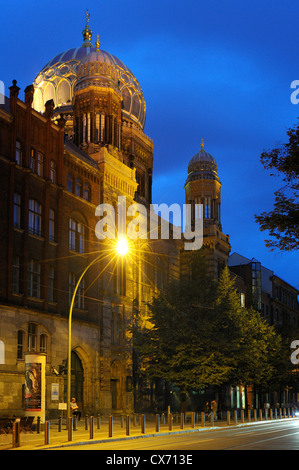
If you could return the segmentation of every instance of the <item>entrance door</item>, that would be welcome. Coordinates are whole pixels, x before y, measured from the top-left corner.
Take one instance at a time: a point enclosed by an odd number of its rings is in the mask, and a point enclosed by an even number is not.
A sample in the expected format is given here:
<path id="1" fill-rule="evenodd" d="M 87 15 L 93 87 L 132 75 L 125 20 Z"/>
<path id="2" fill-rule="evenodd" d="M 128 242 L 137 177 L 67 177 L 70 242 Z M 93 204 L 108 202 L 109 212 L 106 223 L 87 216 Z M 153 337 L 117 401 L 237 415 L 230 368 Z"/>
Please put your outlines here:
<path id="1" fill-rule="evenodd" d="M 82 362 L 76 352 L 72 351 L 71 356 L 71 398 L 75 397 L 78 405 L 81 412 L 83 412 L 83 384 L 84 378 Z M 65 396 L 65 400 L 66 402 L 67 389 L 66 391 L 67 385 L 67 381 L 65 381 L 65 388 L 64 392 Z"/>

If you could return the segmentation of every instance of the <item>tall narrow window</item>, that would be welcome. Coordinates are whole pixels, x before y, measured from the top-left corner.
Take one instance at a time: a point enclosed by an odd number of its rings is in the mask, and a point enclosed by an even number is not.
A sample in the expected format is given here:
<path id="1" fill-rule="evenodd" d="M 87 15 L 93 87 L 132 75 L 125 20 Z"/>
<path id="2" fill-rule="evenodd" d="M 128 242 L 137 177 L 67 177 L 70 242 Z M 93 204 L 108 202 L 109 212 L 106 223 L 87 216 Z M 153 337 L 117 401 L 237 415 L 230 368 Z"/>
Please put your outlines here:
<path id="1" fill-rule="evenodd" d="M 31 259 L 28 264 L 28 296 L 31 297 L 36 298 L 40 298 L 40 275 L 41 271 L 39 262 L 33 259 Z"/>
<path id="2" fill-rule="evenodd" d="M 84 245 L 85 229 L 83 223 L 79 222 L 73 218 L 69 219 L 69 249 L 76 252 L 83 253 L 85 248 Z"/>
<path id="3" fill-rule="evenodd" d="M 15 153 L 16 162 L 18 165 L 22 165 L 22 154 L 21 145 L 19 141 L 16 141 L 16 155 Z"/>
<path id="4" fill-rule="evenodd" d="M 14 193 L 14 213 L 13 218 L 14 216 L 13 224 L 14 222 L 14 227 L 20 228 L 21 224 L 21 195 L 18 193 Z"/>
<path id="5" fill-rule="evenodd" d="M 41 353 L 46 353 L 47 351 L 47 335 L 45 334 L 41 334 L 39 339 L 40 345 L 39 344 L 39 349 Z"/>
<path id="6" fill-rule="evenodd" d="M 49 212 L 49 240 L 53 242 L 55 241 L 55 213 L 53 209 L 50 209 Z"/>
<path id="7" fill-rule="evenodd" d="M 19 294 L 20 292 L 20 258 L 18 255 L 14 255 L 13 257 L 12 276 L 12 292 L 15 294 Z"/>
<path id="8" fill-rule="evenodd" d="M 211 218 L 212 216 L 211 211 L 212 207 L 211 209 L 212 202 L 211 197 L 206 197 L 205 199 L 204 210 L 205 218 Z"/>
<path id="9" fill-rule="evenodd" d="M 84 309 L 85 301 L 84 303 L 84 298 L 85 282 L 84 278 L 83 278 L 80 283 L 78 287 L 77 294 L 77 307 L 80 309 Z"/>
<path id="10" fill-rule="evenodd" d="M 34 173 L 36 170 L 36 158 L 35 151 L 32 147 L 30 157 L 30 168 Z"/>
<path id="11" fill-rule="evenodd" d="M 53 266 L 51 266 L 49 267 L 48 276 L 48 301 L 50 302 L 54 302 L 54 285 L 55 275 L 55 271 Z"/>
<path id="12" fill-rule="evenodd" d="M 42 153 L 38 152 L 37 153 L 37 165 L 36 172 L 39 176 L 43 176 L 43 172 L 44 158 Z"/>
<path id="13" fill-rule="evenodd" d="M 56 162 L 53 160 L 51 160 L 50 165 L 50 179 L 52 183 L 56 183 Z"/>
<path id="14" fill-rule="evenodd" d="M 36 351 L 37 349 L 37 325 L 34 323 L 28 323 L 28 351 Z"/>
<path id="15" fill-rule="evenodd" d="M 71 174 L 69 172 L 67 182 L 68 191 L 70 192 L 73 192 L 73 178 Z"/>
<path id="16" fill-rule="evenodd" d="M 76 180 L 76 195 L 79 197 L 81 197 L 82 193 L 82 184 L 80 179 L 78 177 Z"/>
<path id="17" fill-rule="evenodd" d="M 88 183 L 86 181 L 84 184 L 84 198 L 86 201 L 90 201 L 90 187 Z"/>
<path id="18" fill-rule="evenodd" d="M 41 205 L 35 200 L 30 198 L 29 203 L 29 217 L 28 226 L 29 232 L 35 235 L 40 236 L 41 236 Z"/>

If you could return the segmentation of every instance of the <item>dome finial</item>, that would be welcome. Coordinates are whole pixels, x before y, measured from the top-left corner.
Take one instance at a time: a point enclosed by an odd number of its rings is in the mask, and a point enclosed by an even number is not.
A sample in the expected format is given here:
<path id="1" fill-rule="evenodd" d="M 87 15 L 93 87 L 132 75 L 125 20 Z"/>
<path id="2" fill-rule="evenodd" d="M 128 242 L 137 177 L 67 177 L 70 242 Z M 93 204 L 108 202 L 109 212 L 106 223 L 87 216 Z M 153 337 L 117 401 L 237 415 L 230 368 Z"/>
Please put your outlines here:
<path id="1" fill-rule="evenodd" d="M 201 149 L 204 149 L 204 145 L 203 138 L 201 140 Z"/>
<path id="2" fill-rule="evenodd" d="M 84 41 L 83 46 L 90 47 L 92 47 L 92 45 L 90 41 L 91 40 L 92 32 L 89 26 L 89 21 L 90 15 L 88 9 L 87 9 L 85 14 L 86 18 L 86 25 L 82 33 Z"/>
<path id="3" fill-rule="evenodd" d="M 97 35 L 97 39 L 95 43 L 95 46 L 96 50 L 99 50 L 100 46 L 99 35 Z"/>

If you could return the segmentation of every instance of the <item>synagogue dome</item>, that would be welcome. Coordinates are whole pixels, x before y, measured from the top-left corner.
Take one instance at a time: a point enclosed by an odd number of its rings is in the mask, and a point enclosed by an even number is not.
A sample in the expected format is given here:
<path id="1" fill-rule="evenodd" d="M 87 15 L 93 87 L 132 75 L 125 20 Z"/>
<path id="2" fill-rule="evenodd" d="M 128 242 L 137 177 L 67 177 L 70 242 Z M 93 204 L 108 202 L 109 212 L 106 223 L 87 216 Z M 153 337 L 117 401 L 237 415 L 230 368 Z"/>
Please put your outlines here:
<path id="1" fill-rule="evenodd" d="M 187 182 L 192 180 L 203 179 L 211 179 L 219 181 L 217 170 L 217 165 L 216 161 L 212 155 L 206 151 L 204 149 L 203 139 L 202 139 L 200 151 L 193 156 L 190 161 L 188 165 L 188 175 Z"/>
<path id="2" fill-rule="evenodd" d="M 90 41 L 92 33 L 88 24 L 89 18 L 83 33 L 84 42 L 79 48 L 72 48 L 58 54 L 45 64 L 33 83 L 35 91 L 33 105 L 34 109 L 42 113 L 44 112 L 44 105 L 48 100 L 53 99 L 56 108 L 59 112 L 72 113 L 72 100 L 75 87 L 82 73 L 83 66 L 87 67 L 89 63 L 90 71 L 101 70 L 101 73 L 108 78 L 112 76 L 122 96 L 123 102 L 122 110 L 123 118 L 128 119 L 139 125 L 142 129 L 144 128 L 146 113 L 146 105 L 141 87 L 137 79 L 131 71 L 120 59 L 106 51 L 100 49 L 98 38 L 94 48 Z"/>

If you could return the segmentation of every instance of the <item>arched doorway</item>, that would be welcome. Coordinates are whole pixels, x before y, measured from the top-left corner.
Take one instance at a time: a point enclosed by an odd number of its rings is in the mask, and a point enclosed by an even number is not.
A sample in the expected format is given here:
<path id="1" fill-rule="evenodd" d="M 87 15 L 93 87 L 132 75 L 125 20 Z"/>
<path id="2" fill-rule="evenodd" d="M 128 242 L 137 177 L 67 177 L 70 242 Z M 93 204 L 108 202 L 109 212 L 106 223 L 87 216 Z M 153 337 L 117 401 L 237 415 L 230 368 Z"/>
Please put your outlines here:
<path id="1" fill-rule="evenodd" d="M 111 365 L 110 389 L 111 391 L 111 400 L 112 410 L 117 411 L 121 410 L 123 406 L 122 385 L 122 367 L 120 361 L 116 360 L 114 360 Z"/>
<path id="2" fill-rule="evenodd" d="M 71 398 L 74 396 L 81 412 L 83 412 L 83 388 L 84 376 L 82 363 L 79 357 L 75 351 L 71 351 Z M 65 380 L 65 387 L 64 391 L 65 401 L 67 400 L 67 385 Z"/>

